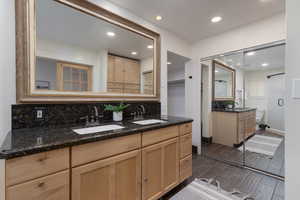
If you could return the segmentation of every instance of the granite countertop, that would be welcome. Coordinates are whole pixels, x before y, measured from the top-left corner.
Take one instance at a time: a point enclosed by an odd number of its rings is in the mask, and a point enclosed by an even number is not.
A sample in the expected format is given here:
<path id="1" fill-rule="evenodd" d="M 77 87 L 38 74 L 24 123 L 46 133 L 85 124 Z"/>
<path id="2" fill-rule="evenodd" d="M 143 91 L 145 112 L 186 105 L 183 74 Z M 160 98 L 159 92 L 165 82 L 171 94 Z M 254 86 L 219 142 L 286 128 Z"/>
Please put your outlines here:
<path id="1" fill-rule="evenodd" d="M 108 122 L 102 123 L 97 126 L 104 125 L 115 124 L 120 125 L 126 128 L 116 130 L 90 134 L 80 135 L 72 131 L 72 129 L 87 128 L 87 126 L 76 126 L 48 128 L 20 129 L 14 130 L 8 133 L 3 143 L 0 147 L 0 159 L 9 159 L 13 158 L 37 153 L 61 148 L 93 142 L 113 138 L 134 134 L 140 133 L 146 131 L 152 130 L 185 123 L 191 122 L 194 120 L 187 118 L 176 117 L 170 116 L 154 116 L 145 118 L 146 119 L 159 119 L 164 120 L 167 122 L 158 124 L 146 125 L 141 125 L 133 124 L 131 120 L 120 122 Z"/>
<path id="2" fill-rule="evenodd" d="M 226 108 L 224 109 L 220 108 L 216 108 L 212 109 L 212 112 L 230 112 L 239 113 L 253 111 L 257 109 L 258 108 L 251 108 L 247 107 L 245 108 L 236 108 L 230 109 Z"/>

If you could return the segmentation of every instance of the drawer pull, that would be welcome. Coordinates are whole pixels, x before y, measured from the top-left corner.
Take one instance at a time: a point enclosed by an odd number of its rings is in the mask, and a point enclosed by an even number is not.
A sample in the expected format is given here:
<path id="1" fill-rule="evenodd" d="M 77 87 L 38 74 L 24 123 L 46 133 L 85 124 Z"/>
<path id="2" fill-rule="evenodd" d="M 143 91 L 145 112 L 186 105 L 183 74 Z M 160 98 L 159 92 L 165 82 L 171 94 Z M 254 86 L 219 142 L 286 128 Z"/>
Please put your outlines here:
<path id="1" fill-rule="evenodd" d="M 38 187 L 40 188 L 44 186 L 46 184 L 44 182 L 40 182 L 39 184 L 38 182 Z"/>
<path id="2" fill-rule="evenodd" d="M 47 158 L 46 156 L 42 158 L 40 158 L 39 157 L 38 162 L 43 162 L 48 159 Z"/>

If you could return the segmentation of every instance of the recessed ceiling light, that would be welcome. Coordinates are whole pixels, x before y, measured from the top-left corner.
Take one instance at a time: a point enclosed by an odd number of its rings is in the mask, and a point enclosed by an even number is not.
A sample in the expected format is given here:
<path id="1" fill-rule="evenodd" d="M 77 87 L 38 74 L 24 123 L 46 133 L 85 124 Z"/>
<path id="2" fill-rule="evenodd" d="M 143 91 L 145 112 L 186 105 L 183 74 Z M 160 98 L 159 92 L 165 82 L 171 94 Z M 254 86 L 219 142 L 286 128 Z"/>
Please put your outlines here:
<path id="1" fill-rule="evenodd" d="M 158 15 L 157 17 L 156 15 L 156 20 L 159 21 L 163 20 L 162 19 L 162 16 Z"/>
<path id="2" fill-rule="evenodd" d="M 216 16 L 212 18 L 211 21 L 213 23 L 217 23 L 221 21 L 222 21 L 222 17 L 218 16 Z"/>
<path id="3" fill-rule="evenodd" d="M 255 55 L 255 52 L 253 51 L 246 53 L 247 56 L 251 56 Z"/>
<path id="4" fill-rule="evenodd" d="M 149 49 L 153 49 L 153 45 L 148 45 L 147 48 Z"/>
<path id="5" fill-rule="evenodd" d="M 167 62 L 168 66 L 169 65 L 173 64 L 171 62 Z"/>
<path id="6" fill-rule="evenodd" d="M 133 55 L 137 55 L 138 53 L 134 51 L 130 53 Z"/>
<path id="7" fill-rule="evenodd" d="M 115 35 L 115 33 L 113 32 L 107 32 L 107 35 L 111 37 L 114 37 Z"/>
<path id="8" fill-rule="evenodd" d="M 214 71 L 217 73 L 220 71 L 216 70 Z"/>
<path id="9" fill-rule="evenodd" d="M 269 63 L 264 63 L 263 62 L 262 67 L 266 67 L 269 66 Z"/>

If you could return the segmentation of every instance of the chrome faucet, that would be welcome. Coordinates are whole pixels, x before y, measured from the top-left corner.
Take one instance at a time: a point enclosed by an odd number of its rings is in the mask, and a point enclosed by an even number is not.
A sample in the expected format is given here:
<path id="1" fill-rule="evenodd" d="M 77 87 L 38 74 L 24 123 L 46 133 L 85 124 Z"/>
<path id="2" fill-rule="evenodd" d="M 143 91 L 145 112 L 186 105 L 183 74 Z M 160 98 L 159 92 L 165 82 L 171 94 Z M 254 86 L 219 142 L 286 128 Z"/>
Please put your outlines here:
<path id="1" fill-rule="evenodd" d="M 90 114 L 86 116 L 80 118 L 80 120 L 85 120 L 86 126 L 98 124 L 101 121 L 99 120 L 105 116 L 103 115 L 99 115 L 99 112 L 97 107 L 95 105 L 93 108 L 94 112 L 94 114 Z"/>
<path id="2" fill-rule="evenodd" d="M 97 106 L 95 106 L 93 107 L 94 111 L 94 122 L 91 123 L 99 123 L 100 119 L 104 117 L 104 115 L 99 115 L 99 112 Z"/>
<path id="3" fill-rule="evenodd" d="M 144 114 L 146 114 L 146 110 L 144 106 L 143 105 L 139 105 L 138 107 L 137 105 L 136 111 L 130 114 L 134 116 L 134 120 L 139 120 L 144 118 Z"/>

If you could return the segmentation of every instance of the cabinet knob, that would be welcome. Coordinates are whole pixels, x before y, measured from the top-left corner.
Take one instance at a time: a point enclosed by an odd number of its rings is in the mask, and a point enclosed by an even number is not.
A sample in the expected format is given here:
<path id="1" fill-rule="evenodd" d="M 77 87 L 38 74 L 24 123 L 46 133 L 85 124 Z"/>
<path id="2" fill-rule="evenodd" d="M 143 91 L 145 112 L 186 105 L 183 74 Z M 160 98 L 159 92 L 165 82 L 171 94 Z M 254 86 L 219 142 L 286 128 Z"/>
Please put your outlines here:
<path id="1" fill-rule="evenodd" d="M 47 160 L 47 156 L 45 156 L 43 157 L 38 159 L 38 162 L 45 162 L 43 161 Z"/>
<path id="2" fill-rule="evenodd" d="M 39 184 L 38 182 L 38 187 L 40 187 L 40 188 L 44 186 L 46 184 L 44 182 L 40 182 Z"/>
<path id="3" fill-rule="evenodd" d="M 148 182 L 148 178 L 144 178 L 144 182 Z"/>

